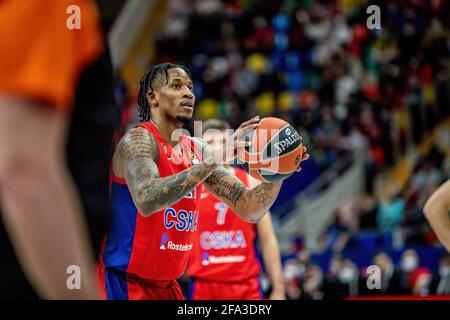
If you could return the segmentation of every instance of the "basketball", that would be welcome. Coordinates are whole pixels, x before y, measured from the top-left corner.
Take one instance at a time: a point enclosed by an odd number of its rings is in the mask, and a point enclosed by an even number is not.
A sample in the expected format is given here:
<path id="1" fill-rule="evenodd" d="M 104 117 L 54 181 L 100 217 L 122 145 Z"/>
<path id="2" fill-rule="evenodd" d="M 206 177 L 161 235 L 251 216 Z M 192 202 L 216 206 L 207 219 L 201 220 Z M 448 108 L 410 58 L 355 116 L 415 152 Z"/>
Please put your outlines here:
<path id="1" fill-rule="evenodd" d="M 295 128 L 287 122 L 281 119 L 273 117 L 262 118 L 258 127 L 247 133 L 244 137 L 245 141 L 251 142 L 250 146 L 240 149 L 238 155 L 239 162 L 252 177 L 262 182 L 271 182 L 285 179 L 291 175 L 298 169 L 302 156 L 304 150 L 301 141 L 301 137 Z"/>

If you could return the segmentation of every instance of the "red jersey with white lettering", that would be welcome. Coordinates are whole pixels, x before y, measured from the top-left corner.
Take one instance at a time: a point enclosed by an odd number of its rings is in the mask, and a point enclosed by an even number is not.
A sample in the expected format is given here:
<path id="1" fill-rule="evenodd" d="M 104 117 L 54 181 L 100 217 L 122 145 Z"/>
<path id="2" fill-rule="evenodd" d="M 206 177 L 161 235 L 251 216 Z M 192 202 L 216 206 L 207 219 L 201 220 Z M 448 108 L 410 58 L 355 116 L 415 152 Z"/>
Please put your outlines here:
<path id="1" fill-rule="evenodd" d="M 140 214 L 134 204 L 125 180 L 112 176 L 111 194 L 113 210 L 113 221 L 103 250 L 102 261 L 104 267 L 128 274 L 133 274 L 144 280 L 173 280 L 181 276 L 185 269 L 193 246 L 194 236 L 198 221 L 198 206 L 201 189 L 201 184 L 179 201 L 162 210 L 145 217 Z M 164 177 L 176 174 L 201 161 L 201 152 L 196 149 L 192 139 L 183 135 L 180 139 L 181 153 L 173 152 L 170 144 L 162 138 L 152 123 L 148 122 L 138 125 L 148 130 L 154 137 L 159 147 L 159 159 L 157 163 L 160 177 Z"/>
<path id="2" fill-rule="evenodd" d="M 203 186 L 199 208 L 200 215 L 196 235 L 193 252 L 189 262 L 188 271 L 189 276 L 205 280 L 225 282 L 237 282 L 246 280 L 259 275 L 261 268 L 256 256 L 255 247 L 254 243 L 256 238 L 256 225 L 242 219 L 224 203 L 211 195 Z M 235 176 L 242 181 L 245 185 L 249 185 L 247 172 L 238 168 L 234 168 Z"/>

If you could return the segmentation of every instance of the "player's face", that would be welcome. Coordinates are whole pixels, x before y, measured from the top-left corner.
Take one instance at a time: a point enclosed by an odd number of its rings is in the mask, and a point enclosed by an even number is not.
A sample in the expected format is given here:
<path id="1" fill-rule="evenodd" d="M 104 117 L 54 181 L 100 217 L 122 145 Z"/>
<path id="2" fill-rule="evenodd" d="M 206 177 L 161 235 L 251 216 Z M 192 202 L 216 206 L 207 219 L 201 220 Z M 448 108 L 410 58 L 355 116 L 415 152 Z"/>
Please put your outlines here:
<path id="1" fill-rule="evenodd" d="M 203 140 L 214 148 L 219 147 L 225 143 L 226 137 L 226 131 L 224 130 L 221 131 L 217 130 L 207 130 L 203 135 Z"/>
<path id="2" fill-rule="evenodd" d="M 161 110 L 162 114 L 168 119 L 175 119 L 183 123 L 189 123 L 192 119 L 194 109 L 195 99 L 193 91 L 193 83 L 187 72 L 180 68 L 173 68 L 168 70 L 168 74 L 167 83 L 163 83 L 158 93 L 158 106 Z"/>

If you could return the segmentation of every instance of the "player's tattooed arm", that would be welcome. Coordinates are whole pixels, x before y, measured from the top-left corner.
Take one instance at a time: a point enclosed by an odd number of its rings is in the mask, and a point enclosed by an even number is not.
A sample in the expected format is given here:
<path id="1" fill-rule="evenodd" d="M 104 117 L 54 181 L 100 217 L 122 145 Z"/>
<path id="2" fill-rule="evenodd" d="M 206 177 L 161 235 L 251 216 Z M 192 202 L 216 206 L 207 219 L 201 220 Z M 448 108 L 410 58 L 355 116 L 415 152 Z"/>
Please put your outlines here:
<path id="1" fill-rule="evenodd" d="M 162 178 L 160 177 L 157 165 L 159 158 L 159 152 L 157 143 L 153 136 L 144 128 L 135 128 L 127 132 L 120 142 L 117 149 L 119 153 L 124 176 L 136 207 L 143 216 L 148 216 L 175 203 L 185 196 L 207 177 L 209 176 L 216 166 L 212 164 L 203 163 L 196 165 L 176 174 Z"/>
<path id="2" fill-rule="evenodd" d="M 224 202 L 243 219 L 253 223 L 260 221 L 270 208 L 274 202 L 278 194 L 283 182 L 279 181 L 272 183 L 262 183 L 252 189 L 248 189 L 240 180 L 227 171 L 224 167 L 221 167 L 214 171 L 204 182 L 205 187 L 215 196 Z"/>

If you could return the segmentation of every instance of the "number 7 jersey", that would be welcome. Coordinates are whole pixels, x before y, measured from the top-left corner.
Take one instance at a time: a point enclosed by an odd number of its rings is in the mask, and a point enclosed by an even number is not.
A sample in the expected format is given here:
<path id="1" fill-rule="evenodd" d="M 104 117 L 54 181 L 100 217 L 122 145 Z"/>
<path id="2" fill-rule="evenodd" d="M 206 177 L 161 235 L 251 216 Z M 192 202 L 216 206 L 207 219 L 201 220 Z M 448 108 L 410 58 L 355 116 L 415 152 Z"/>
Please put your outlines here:
<path id="1" fill-rule="evenodd" d="M 259 262 L 256 257 L 255 245 L 256 233 L 256 225 L 242 219 L 224 203 L 219 200 L 212 195 L 203 187 L 199 207 L 199 214 L 198 227 L 195 235 L 194 246 L 189 263 L 188 270 L 188 276 L 205 280 L 223 282 L 237 282 L 246 280 L 259 275 L 261 268 Z M 248 177 L 246 171 L 238 168 L 234 168 L 234 172 L 235 176 L 248 186 Z"/>

